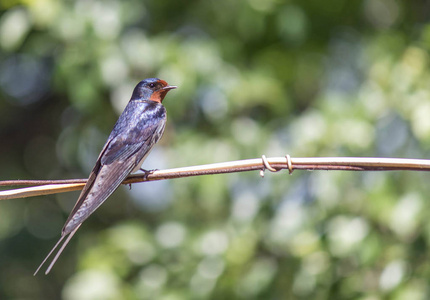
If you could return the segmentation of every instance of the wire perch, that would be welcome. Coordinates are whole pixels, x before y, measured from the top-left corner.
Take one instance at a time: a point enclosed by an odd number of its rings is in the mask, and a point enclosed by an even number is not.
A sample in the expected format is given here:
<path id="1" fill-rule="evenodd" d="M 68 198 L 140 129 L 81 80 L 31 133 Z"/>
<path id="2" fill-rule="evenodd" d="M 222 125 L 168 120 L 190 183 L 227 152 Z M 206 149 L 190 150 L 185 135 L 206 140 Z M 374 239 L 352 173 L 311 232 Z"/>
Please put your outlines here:
<path id="1" fill-rule="evenodd" d="M 295 158 L 286 155 L 285 157 L 260 158 L 226 162 L 204 165 L 162 170 L 157 170 L 150 174 L 134 174 L 129 176 L 122 184 L 130 184 L 140 182 L 206 175 L 230 173 L 259 170 L 262 171 L 268 166 L 277 171 L 283 169 L 288 169 L 290 174 L 296 169 L 303 170 L 326 170 L 349 171 L 387 171 L 400 170 L 423 171 L 430 171 L 430 160 L 420 159 L 390 158 L 354 157 Z M 67 180 L 14 180 L 0 181 L 0 186 L 26 186 L 28 187 L 9 190 L 0 191 L 0 200 L 30 197 L 79 190 L 85 185 L 86 179 L 69 179 Z"/>

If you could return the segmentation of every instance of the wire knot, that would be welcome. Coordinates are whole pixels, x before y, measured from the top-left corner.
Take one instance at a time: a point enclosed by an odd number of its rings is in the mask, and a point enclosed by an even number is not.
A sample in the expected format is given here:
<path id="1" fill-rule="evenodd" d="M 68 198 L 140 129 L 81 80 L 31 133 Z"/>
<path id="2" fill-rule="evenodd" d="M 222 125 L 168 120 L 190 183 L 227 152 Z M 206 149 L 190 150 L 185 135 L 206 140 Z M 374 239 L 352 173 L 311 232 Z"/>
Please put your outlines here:
<path id="1" fill-rule="evenodd" d="M 263 177 L 264 177 L 264 173 L 266 169 L 267 169 L 272 172 L 276 172 L 280 171 L 276 169 L 271 166 L 268 161 L 265 155 L 262 155 L 263 169 L 260 170 L 260 176 Z"/>
<path id="2" fill-rule="evenodd" d="M 264 177 L 264 173 L 266 169 L 267 169 L 272 172 L 277 172 L 281 170 L 282 169 L 277 169 L 271 166 L 268 161 L 265 155 L 262 155 L 262 161 L 263 167 L 260 171 L 260 176 L 263 177 Z M 289 154 L 288 154 L 284 157 L 286 157 L 287 164 L 289 172 L 289 174 L 292 174 L 293 170 L 293 166 L 291 160 L 291 158 Z"/>
<path id="3" fill-rule="evenodd" d="M 290 176 L 292 174 L 294 170 L 293 171 L 293 166 L 291 160 L 291 158 L 289 154 L 288 154 L 284 157 L 286 157 L 288 168 Z"/>

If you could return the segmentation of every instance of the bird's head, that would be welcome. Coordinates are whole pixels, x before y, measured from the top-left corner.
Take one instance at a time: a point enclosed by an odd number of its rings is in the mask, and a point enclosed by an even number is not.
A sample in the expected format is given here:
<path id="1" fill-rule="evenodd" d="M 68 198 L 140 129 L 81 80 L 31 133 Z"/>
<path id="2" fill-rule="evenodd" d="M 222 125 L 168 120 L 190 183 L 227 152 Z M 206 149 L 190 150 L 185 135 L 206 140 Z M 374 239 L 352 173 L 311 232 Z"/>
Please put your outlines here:
<path id="1" fill-rule="evenodd" d="M 131 100 L 149 100 L 161 103 L 169 90 L 177 88 L 176 86 L 170 86 L 166 81 L 156 78 L 148 78 L 138 83 L 133 92 Z"/>

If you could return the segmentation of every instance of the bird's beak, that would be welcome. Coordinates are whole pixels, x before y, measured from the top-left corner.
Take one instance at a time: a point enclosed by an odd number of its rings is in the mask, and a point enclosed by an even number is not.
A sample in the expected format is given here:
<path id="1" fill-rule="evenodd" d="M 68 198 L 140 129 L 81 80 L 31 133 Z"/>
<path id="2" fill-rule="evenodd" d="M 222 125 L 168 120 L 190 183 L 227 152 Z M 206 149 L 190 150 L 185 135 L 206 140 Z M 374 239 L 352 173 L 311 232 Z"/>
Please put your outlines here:
<path id="1" fill-rule="evenodd" d="M 171 86 L 169 85 L 165 87 L 162 89 L 168 91 L 172 89 L 176 89 L 178 87 L 176 86 Z"/>

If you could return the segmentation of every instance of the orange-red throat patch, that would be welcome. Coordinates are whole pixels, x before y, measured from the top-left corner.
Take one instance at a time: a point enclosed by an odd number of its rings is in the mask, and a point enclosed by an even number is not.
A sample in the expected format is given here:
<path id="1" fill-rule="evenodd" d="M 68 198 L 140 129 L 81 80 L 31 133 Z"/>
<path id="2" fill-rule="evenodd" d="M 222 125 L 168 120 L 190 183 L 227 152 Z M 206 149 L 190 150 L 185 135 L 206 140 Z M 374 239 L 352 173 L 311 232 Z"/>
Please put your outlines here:
<path id="1" fill-rule="evenodd" d="M 163 88 L 161 88 L 158 90 L 152 93 L 152 94 L 149 100 L 154 101 L 159 103 L 163 103 L 162 102 L 168 91 L 169 91 L 176 88 L 176 86 L 169 86 L 166 81 L 162 80 L 158 81 L 163 85 Z"/>

